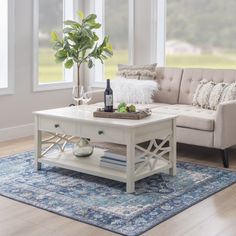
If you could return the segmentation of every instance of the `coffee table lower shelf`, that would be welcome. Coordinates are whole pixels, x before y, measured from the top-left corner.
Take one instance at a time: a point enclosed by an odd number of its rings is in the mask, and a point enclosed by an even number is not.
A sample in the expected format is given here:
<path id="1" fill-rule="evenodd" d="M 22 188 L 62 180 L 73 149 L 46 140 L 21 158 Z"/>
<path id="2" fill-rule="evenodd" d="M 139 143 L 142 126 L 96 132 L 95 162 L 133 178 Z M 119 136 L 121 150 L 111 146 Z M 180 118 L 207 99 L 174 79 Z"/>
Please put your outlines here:
<path id="1" fill-rule="evenodd" d="M 73 154 L 71 150 L 69 150 L 62 152 L 54 152 L 50 154 L 44 156 L 38 159 L 38 162 L 50 165 L 83 173 L 101 177 L 119 181 L 127 183 L 127 177 L 126 172 L 124 172 L 105 167 L 101 167 L 99 164 L 100 160 L 100 157 L 104 155 L 104 150 L 99 148 L 95 148 L 93 153 L 90 157 L 82 158 L 76 158 Z M 134 180 L 137 181 L 144 178 L 171 168 L 171 165 L 166 161 L 162 160 L 158 160 L 158 165 L 152 170 L 147 166 L 139 173 L 135 175 Z"/>

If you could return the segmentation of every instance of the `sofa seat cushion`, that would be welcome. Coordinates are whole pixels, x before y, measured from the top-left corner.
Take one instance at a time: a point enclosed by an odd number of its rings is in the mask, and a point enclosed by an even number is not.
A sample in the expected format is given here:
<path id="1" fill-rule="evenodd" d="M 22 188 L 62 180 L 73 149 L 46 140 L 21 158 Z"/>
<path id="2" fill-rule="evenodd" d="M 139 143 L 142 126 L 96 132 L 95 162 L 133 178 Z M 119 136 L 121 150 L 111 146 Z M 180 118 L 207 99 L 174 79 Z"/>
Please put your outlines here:
<path id="1" fill-rule="evenodd" d="M 177 127 L 182 127 L 195 129 L 199 130 L 210 131 L 214 131 L 215 116 L 216 112 L 212 110 L 202 109 L 191 105 L 175 104 L 177 105 L 173 105 L 161 106 L 153 109 L 153 112 L 159 112 L 171 114 L 174 114 L 178 116 L 176 122 Z"/>
<path id="2" fill-rule="evenodd" d="M 177 117 L 176 125 L 179 127 L 182 127 L 195 129 L 207 131 L 214 131 L 214 119 L 210 118 L 212 117 L 206 117 L 204 114 L 203 116 L 198 113 L 195 113 L 190 115 L 186 114 L 182 114 Z"/>

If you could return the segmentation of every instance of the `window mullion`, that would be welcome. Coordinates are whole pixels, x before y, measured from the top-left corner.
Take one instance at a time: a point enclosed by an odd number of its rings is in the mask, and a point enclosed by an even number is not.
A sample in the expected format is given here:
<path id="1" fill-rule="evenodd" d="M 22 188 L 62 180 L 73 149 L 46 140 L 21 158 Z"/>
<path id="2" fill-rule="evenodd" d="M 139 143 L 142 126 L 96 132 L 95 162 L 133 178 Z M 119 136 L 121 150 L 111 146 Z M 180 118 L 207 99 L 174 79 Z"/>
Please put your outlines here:
<path id="1" fill-rule="evenodd" d="M 0 3 L 0 15 L 1 19 L 0 24 L 0 59 L 0 95 L 14 94 L 14 38 L 14 1 L 12 0 L 1 0 Z"/>
<path id="2" fill-rule="evenodd" d="M 156 52 L 157 61 L 158 65 L 163 66 L 165 65 L 165 61 L 166 57 L 165 52 L 166 34 L 166 0 L 158 0 L 157 3 L 157 19 L 156 44 L 157 45 Z"/>
<path id="3" fill-rule="evenodd" d="M 105 31 L 105 0 L 95 1 L 97 0 L 95 0 L 94 5 L 94 12 L 97 13 L 97 21 L 101 23 L 102 25 L 103 26 L 99 29 L 97 31 L 98 36 L 100 39 L 99 43 L 101 43 L 101 39 L 104 37 Z M 93 72 L 95 79 L 96 82 L 101 82 L 103 81 L 104 73 L 104 65 L 99 62 L 101 61 L 96 61 L 95 64 L 95 68 L 93 71 Z"/>
<path id="4" fill-rule="evenodd" d="M 75 20 L 74 7 L 75 7 L 74 0 L 63 0 L 63 20 Z M 74 69 L 65 69 L 63 66 L 63 71 L 64 81 L 67 82 L 71 82 L 71 80 L 75 81 L 75 77 L 77 69 L 75 65 L 73 68 Z"/>
<path id="5" fill-rule="evenodd" d="M 1 16 L 0 27 L 0 33 L 1 31 L 0 38 L 0 50 L 1 54 L 0 61 L 0 89 L 7 89 L 9 86 L 8 79 L 8 29 L 9 31 L 8 22 L 8 4 L 7 0 L 1 0 L 0 5 Z"/>
<path id="6" fill-rule="evenodd" d="M 135 26 L 134 21 L 135 21 L 134 17 L 135 17 L 134 13 L 135 5 L 135 1 L 133 0 L 129 0 L 129 7 L 128 11 L 129 17 L 128 16 L 129 22 L 128 21 L 129 26 L 128 31 L 129 32 L 128 47 L 129 63 L 130 65 L 134 64 L 134 32 Z"/>

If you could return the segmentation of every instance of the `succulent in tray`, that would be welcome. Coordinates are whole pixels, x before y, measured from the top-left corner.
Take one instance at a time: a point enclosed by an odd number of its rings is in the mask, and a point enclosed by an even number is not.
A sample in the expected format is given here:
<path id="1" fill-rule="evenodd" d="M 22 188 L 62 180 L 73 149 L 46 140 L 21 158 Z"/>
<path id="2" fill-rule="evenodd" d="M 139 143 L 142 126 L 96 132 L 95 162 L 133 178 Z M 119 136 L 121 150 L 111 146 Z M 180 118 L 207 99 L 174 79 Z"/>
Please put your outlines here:
<path id="1" fill-rule="evenodd" d="M 129 106 L 125 103 L 123 102 L 119 104 L 118 107 L 117 112 L 122 113 L 132 112 L 136 112 L 136 108 L 135 105 L 129 105 Z"/>
<path id="2" fill-rule="evenodd" d="M 126 108 L 128 112 L 136 112 L 136 108 L 135 105 L 129 105 L 131 106 L 127 106 Z"/>

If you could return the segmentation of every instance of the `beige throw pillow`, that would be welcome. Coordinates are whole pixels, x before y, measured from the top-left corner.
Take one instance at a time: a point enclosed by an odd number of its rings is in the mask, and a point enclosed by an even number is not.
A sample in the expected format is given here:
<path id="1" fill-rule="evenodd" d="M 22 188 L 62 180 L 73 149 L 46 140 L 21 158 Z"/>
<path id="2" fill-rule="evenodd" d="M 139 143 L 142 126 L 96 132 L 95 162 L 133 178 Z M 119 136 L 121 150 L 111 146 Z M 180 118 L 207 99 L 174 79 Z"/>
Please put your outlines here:
<path id="1" fill-rule="evenodd" d="M 209 99 L 209 109 L 214 110 L 216 110 L 221 98 L 222 94 L 225 89 L 225 87 L 228 85 L 225 83 L 219 83 L 215 85 L 211 92 Z"/>
<path id="2" fill-rule="evenodd" d="M 225 90 L 225 92 L 222 97 L 222 102 L 230 101 L 232 100 L 236 100 L 236 83 L 231 83 L 233 84 L 229 84 Z"/>
<path id="3" fill-rule="evenodd" d="M 144 65 L 127 65 L 119 64 L 118 67 L 118 76 L 120 76 L 124 77 L 128 79 L 149 80 L 152 80 L 156 78 L 156 68 L 157 64 L 155 63 L 156 64 Z"/>
<path id="4" fill-rule="evenodd" d="M 207 80 L 203 80 L 205 79 L 201 80 L 195 91 L 195 92 L 193 96 L 193 100 L 192 104 L 195 106 L 199 106 L 198 101 L 197 102 L 199 95 L 199 93 L 203 86 L 203 85 L 207 83 Z"/>
<path id="5" fill-rule="evenodd" d="M 203 108 L 209 108 L 209 101 L 210 95 L 215 85 L 215 83 L 211 81 L 209 82 L 204 81 L 206 80 L 202 80 L 197 88 L 195 93 L 194 96 L 193 101 L 193 105 L 202 107 Z"/>
<path id="6" fill-rule="evenodd" d="M 225 83 L 215 83 L 211 81 L 202 80 L 197 87 L 193 97 L 193 102 L 191 103 L 195 106 L 198 106 L 204 108 L 210 109 L 212 110 L 216 110 L 218 105 L 223 102 L 234 100 L 236 100 L 236 83 L 229 84 Z"/>

